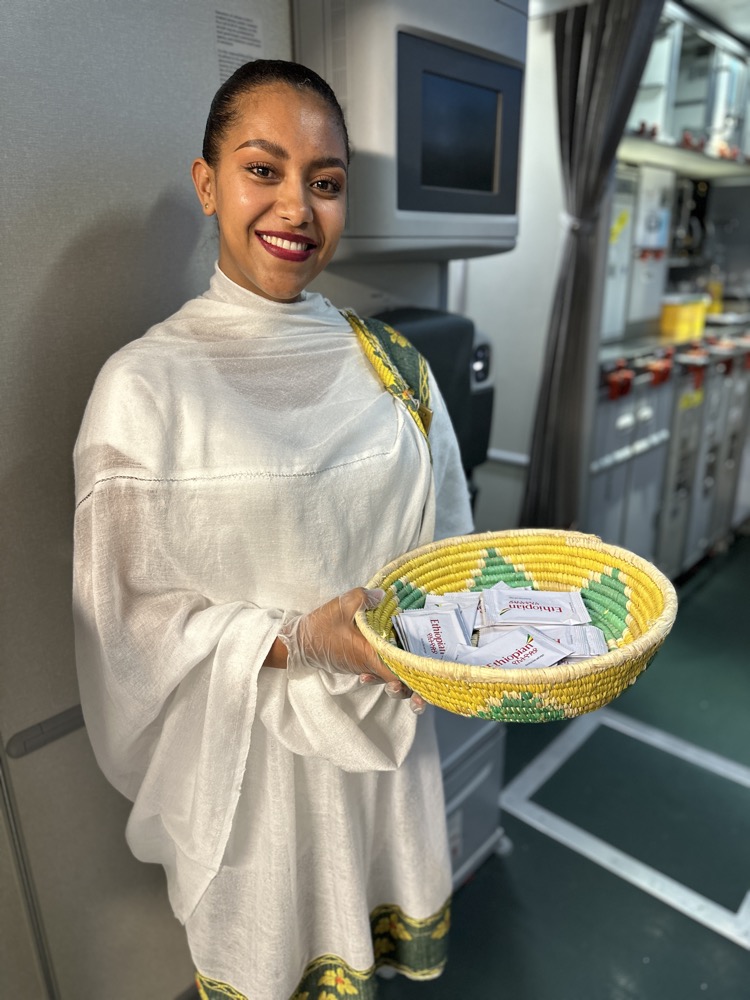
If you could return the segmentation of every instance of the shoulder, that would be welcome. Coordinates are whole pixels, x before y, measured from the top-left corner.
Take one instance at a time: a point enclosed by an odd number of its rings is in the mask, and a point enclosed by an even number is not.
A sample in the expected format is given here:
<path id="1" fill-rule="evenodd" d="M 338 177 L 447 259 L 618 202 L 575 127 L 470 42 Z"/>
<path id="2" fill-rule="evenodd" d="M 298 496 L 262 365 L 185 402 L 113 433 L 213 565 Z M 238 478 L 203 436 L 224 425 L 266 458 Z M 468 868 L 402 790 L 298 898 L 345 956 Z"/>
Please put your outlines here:
<path id="1" fill-rule="evenodd" d="M 167 388 L 169 371 L 190 355 L 191 334 L 214 311 L 214 307 L 199 297 L 188 302 L 172 315 L 150 327 L 142 336 L 126 344 L 112 355 L 103 365 L 95 381 L 89 403 L 94 406 L 121 405 L 129 400 L 141 402 L 152 396 L 162 396 Z"/>
<path id="2" fill-rule="evenodd" d="M 340 309 L 333 304 L 327 297 L 317 292 L 305 291 L 300 302 L 294 305 L 299 311 L 300 317 L 317 324 L 322 324 L 330 328 L 343 330 L 351 328 L 346 316 L 349 311 Z"/>
<path id="3" fill-rule="evenodd" d="M 97 480 L 116 473 L 130 474 L 143 468 L 154 470 L 161 466 L 162 443 L 165 438 L 165 415 L 156 391 L 154 374 L 138 341 L 121 349 L 106 362 L 96 380 L 87 404 L 74 449 L 74 461 L 77 497 L 88 494 Z"/>
<path id="4" fill-rule="evenodd" d="M 94 420 L 101 428 L 109 416 L 119 414 L 119 419 L 125 419 L 142 410 L 145 404 L 153 403 L 161 394 L 158 388 L 164 386 L 163 370 L 169 365 L 169 354 L 164 344 L 155 339 L 148 339 L 149 334 L 124 346 L 107 360 L 96 378 L 87 406 L 84 423 Z"/>
<path id="5" fill-rule="evenodd" d="M 422 420 L 426 420 L 425 429 L 429 429 L 431 401 L 431 382 L 429 368 L 425 358 L 411 343 L 408 339 L 387 323 L 371 317 L 363 320 L 350 310 L 347 314 L 354 328 L 359 331 L 366 353 L 377 369 L 381 363 L 393 373 L 397 373 L 396 386 L 402 379 L 401 389 L 407 387 L 416 404 Z"/>
<path id="6" fill-rule="evenodd" d="M 194 305 L 192 301 L 172 316 L 150 328 L 143 336 L 123 346 L 106 361 L 97 375 L 86 406 L 75 446 L 74 456 L 77 470 L 85 467 L 90 474 L 97 475 L 102 462 L 109 466 L 116 455 L 118 463 L 145 465 L 155 469 L 160 466 L 169 427 L 174 424 L 174 401 L 171 386 L 175 378 L 174 371 L 184 350 L 181 346 L 179 332 Z"/>

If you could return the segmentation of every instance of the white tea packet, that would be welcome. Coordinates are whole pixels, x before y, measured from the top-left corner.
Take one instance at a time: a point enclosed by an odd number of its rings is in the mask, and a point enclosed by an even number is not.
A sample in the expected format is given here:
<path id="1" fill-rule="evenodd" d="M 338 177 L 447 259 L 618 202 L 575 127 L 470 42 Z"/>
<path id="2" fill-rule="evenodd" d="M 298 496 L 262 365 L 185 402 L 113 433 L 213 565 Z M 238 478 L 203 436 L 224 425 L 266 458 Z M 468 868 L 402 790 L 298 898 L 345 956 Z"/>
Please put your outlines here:
<path id="1" fill-rule="evenodd" d="M 483 647 L 495 641 L 500 636 L 506 635 L 510 632 L 516 630 L 520 627 L 517 623 L 511 622 L 507 624 L 484 626 L 479 627 L 476 632 L 477 640 L 476 647 Z"/>
<path id="2" fill-rule="evenodd" d="M 569 625 L 588 624 L 591 620 L 580 593 L 576 591 L 555 592 L 535 591 L 520 593 L 501 590 L 483 591 L 481 609 L 481 626 L 485 626 L 514 623 L 526 625 Z"/>
<path id="3" fill-rule="evenodd" d="M 526 586 L 515 587 L 508 584 L 501 580 L 487 590 L 502 590 L 511 591 L 516 590 L 527 591 L 533 589 L 530 585 Z"/>
<path id="4" fill-rule="evenodd" d="M 519 627 L 496 636 L 492 642 L 480 647 L 457 651 L 459 662 L 471 665 L 504 668 L 546 667 L 560 662 L 570 651 L 561 643 L 550 639 L 540 631 L 533 628 L 523 628 Z"/>
<path id="5" fill-rule="evenodd" d="M 538 629 L 550 638 L 555 640 L 570 648 L 571 652 L 566 658 L 565 662 L 574 662 L 605 654 L 609 651 L 604 633 L 594 625 L 578 625 L 576 626 L 538 626 Z"/>
<path id="6" fill-rule="evenodd" d="M 457 605 L 459 609 L 464 625 L 466 642 L 470 644 L 478 613 L 480 598 L 480 593 L 462 592 L 448 592 L 442 595 L 426 594 L 424 609 L 448 607 Z"/>
<path id="7" fill-rule="evenodd" d="M 393 623 L 403 647 L 414 654 L 439 659 L 455 659 L 456 648 L 468 645 L 459 606 L 453 605 L 435 609 L 423 609 L 405 610 L 393 616 Z"/>

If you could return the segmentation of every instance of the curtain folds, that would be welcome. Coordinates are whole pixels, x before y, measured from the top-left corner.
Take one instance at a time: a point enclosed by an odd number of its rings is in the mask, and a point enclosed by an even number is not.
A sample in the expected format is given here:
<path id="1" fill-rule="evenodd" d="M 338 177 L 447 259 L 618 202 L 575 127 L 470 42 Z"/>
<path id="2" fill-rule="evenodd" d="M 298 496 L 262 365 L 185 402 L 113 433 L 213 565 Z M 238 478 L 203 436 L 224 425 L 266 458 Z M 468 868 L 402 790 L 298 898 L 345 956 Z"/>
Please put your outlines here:
<path id="1" fill-rule="evenodd" d="M 592 0 L 587 4 L 571 8 L 554 15 L 558 118 L 567 229 L 550 322 L 531 447 L 530 464 L 520 521 L 522 527 L 575 527 L 581 506 L 582 464 L 587 454 L 586 400 L 590 391 L 592 338 L 598 338 L 598 317 L 591 314 L 599 299 L 592 291 L 598 253 L 596 225 L 612 172 L 617 151 L 660 18 L 664 0 Z"/>

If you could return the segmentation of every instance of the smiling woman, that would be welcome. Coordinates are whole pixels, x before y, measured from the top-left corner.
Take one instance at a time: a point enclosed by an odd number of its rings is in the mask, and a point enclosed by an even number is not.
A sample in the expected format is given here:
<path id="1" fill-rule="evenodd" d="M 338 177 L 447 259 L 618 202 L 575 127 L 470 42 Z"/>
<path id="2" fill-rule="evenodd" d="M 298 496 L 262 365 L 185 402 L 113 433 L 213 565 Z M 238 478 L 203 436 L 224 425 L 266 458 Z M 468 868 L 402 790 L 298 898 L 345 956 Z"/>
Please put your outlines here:
<path id="1" fill-rule="evenodd" d="M 319 89 L 276 81 L 253 86 L 248 92 L 235 92 L 232 116 L 213 114 L 209 117 L 203 157 L 193 163 L 193 180 L 206 215 L 217 214 L 220 240 L 219 265 L 225 274 L 241 286 L 276 301 L 294 301 L 332 258 L 345 224 L 348 142 L 342 114 L 332 113 L 331 98 Z M 222 93 L 213 104 L 222 104 Z"/>
<path id="2" fill-rule="evenodd" d="M 469 503 L 457 443 L 443 402 L 424 361 L 397 332 L 338 309 L 306 287 L 332 258 L 344 226 L 349 152 L 345 122 L 334 93 L 320 77 L 293 62 L 257 61 L 236 71 L 214 98 L 193 178 L 203 213 L 218 219 L 219 259 L 208 290 L 109 359 L 96 381 L 77 442 L 74 603 L 79 681 L 87 728 L 102 771 L 132 803 L 127 840 L 138 859 L 164 865 L 174 914 L 185 924 L 202 997 L 274 1000 L 331 995 L 374 998 L 376 968 L 386 964 L 415 979 L 437 976 L 445 962 L 451 880 L 440 769 L 431 711 L 390 672 L 353 624 L 357 610 L 381 596 L 360 586 L 384 564 L 419 544 L 472 530 Z"/>

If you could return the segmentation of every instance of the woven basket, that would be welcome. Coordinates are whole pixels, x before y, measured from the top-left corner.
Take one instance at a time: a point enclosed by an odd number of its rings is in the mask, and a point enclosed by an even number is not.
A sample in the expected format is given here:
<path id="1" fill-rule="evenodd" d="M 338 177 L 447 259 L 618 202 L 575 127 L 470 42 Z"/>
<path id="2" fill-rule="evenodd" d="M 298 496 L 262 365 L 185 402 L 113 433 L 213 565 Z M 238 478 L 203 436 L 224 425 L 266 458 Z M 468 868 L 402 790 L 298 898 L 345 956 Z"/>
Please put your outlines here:
<path id="1" fill-rule="evenodd" d="M 654 566 L 629 551 L 603 543 L 597 536 L 554 530 L 526 529 L 456 537 L 427 545 L 406 554 L 383 568 L 366 586 L 386 589 L 385 597 L 375 609 L 357 614 L 357 625 L 385 663 L 409 687 L 431 703 L 459 715 L 514 722 L 543 722 L 573 717 L 597 709 L 615 699 L 647 667 L 672 627 L 677 609 L 677 597 L 671 582 Z M 593 623 L 605 632 L 610 652 L 578 663 L 539 668 L 502 669 L 472 666 L 418 656 L 397 647 L 390 616 L 402 609 L 423 607 L 426 593 L 484 590 L 499 581 L 549 591 L 580 590 Z"/>

